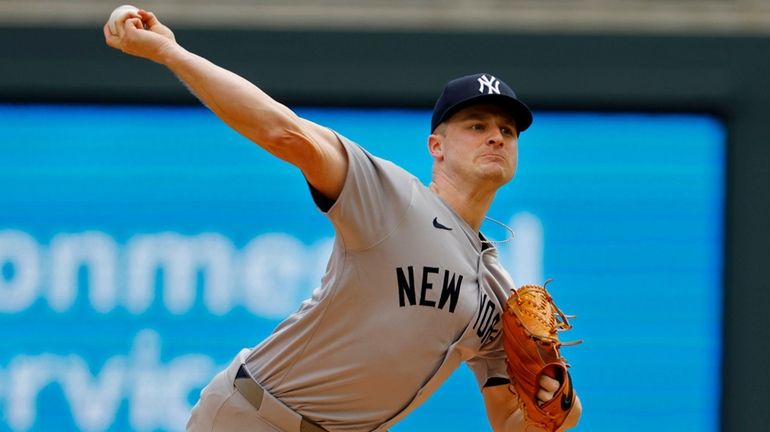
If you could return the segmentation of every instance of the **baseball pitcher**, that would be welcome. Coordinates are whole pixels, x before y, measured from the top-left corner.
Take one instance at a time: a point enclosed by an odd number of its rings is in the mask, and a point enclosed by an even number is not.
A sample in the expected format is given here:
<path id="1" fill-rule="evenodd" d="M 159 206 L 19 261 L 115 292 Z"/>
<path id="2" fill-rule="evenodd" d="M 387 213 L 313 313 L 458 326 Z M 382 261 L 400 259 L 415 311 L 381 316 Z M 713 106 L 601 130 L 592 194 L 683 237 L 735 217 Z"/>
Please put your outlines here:
<path id="1" fill-rule="evenodd" d="M 473 372 L 484 399 L 490 425 L 494 431 L 561 431 L 576 425 L 582 409 L 561 354 L 557 332 L 570 326 L 543 287 L 526 286 L 514 291 L 514 283 L 499 262 L 495 243 L 479 231 L 496 191 L 511 179 L 516 171 L 518 136 L 532 124 L 532 113 L 503 81 L 489 74 L 468 75 L 449 82 L 436 102 L 426 147 L 433 159 L 432 181 L 426 186 L 402 168 L 375 156 L 338 133 L 300 117 L 248 81 L 184 49 L 153 13 L 136 8 L 103 26 L 107 45 L 166 66 L 222 121 L 275 156 L 296 166 L 304 175 L 316 205 L 333 224 L 336 235 L 333 250 L 319 288 L 267 338 L 253 348 L 244 349 L 203 389 L 186 428 L 191 431 L 385 431 L 422 403 L 464 361 Z"/>

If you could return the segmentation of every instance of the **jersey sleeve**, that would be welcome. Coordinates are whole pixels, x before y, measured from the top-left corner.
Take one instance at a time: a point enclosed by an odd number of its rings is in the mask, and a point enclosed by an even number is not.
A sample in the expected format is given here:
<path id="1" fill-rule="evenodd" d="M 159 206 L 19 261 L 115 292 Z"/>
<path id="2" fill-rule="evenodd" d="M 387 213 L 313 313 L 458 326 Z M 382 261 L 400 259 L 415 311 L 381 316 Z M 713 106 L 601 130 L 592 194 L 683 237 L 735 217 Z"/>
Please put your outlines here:
<path id="1" fill-rule="evenodd" d="M 481 346 L 476 356 L 466 361 L 474 374 L 480 387 L 484 387 L 488 383 L 504 383 L 509 378 L 506 366 L 507 357 L 503 345 L 502 321 L 498 322 L 499 329 L 493 339 Z M 492 295 L 496 300 L 501 314 L 505 311 L 508 293 L 511 287 L 515 285 L 510 275 L 500 263 L 498 259 L 496 250 L 491 250 L 482 261 L 487 269 L 488 279 L 484 284 L 490 288 Z"/>
<path id="2" fill-rule="evenodd" d="M 336 201 L 323 203 L 323 198 L 314 192 L 313 197 L 320 210 L 324 212 L 334 225 L 338 238 L 348 250 L 363 250 L 375 245 L 389 234 L 402 222 L 411 203 L 415 184 L 419 181 L 412 175 L 391 162 L 374 156 L 355 143 L 340 135 L 337 135 L 348 156 L 348 169 L 342 191 Z"/>
<path id="3" fill-rule="evenodd" d="M 477 356 L 467 360 L 467 364 L 473 372 L 480 388 L 482 388 L 488 383 L 490 379 L 508 379 L 508 375 L 506 369 L 506 355 L 502 345 L 502 338 L 500 334 L 481 351 Z"/>

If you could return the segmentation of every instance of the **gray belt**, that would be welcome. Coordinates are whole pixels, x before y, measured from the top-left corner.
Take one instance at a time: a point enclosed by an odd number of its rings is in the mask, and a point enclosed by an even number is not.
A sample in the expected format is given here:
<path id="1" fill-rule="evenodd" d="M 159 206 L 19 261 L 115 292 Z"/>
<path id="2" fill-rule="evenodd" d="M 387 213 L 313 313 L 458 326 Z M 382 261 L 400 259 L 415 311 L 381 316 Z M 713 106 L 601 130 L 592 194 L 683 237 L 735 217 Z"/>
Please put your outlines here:
<path id="1" fill-rule="evenodd" d="M 234 385 L 244 397 L 266 420 L 270 421 L 276 426 L 285 428 L 286 432 L 327 432 L 324 428 L 297 413 L 264 390 L 249 374 L 243 365 L 241 365 L 234 380 Z"/>

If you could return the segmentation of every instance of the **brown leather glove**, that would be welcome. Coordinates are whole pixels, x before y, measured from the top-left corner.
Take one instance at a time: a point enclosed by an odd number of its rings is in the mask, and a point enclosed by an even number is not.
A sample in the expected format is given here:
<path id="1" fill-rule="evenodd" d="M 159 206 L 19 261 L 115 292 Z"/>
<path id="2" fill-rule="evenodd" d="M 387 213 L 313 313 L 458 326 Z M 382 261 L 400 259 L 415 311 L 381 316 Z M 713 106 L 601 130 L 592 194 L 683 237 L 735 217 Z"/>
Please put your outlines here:
<path id="1" fill-rule="evenodd" d="M 503 342 L 507 357 L 507 371 L 514 391 L 518 396 L 519 406 L 527 422 L 549 431 L 555 431 L 563 424 L 574 404 L 575 397 L 567 362 L 560 354 L 559 348 L 564 345 L 574 345 L 581 341 L 563 344 L 559 341 L 558 331 L 567 330 L 571 328 L 566 315 L 555 305 L 552 298 L 545 288 L 550 279 L 543 286 L 535 285 L 525 285 L 513 291 L 507 301 L 506 311 L 503 315 Z M 559 381 L 560 385 L 553 398 L 543 403 L 538 400 L 539 380 L 542 375 L 546 375 Z"/>

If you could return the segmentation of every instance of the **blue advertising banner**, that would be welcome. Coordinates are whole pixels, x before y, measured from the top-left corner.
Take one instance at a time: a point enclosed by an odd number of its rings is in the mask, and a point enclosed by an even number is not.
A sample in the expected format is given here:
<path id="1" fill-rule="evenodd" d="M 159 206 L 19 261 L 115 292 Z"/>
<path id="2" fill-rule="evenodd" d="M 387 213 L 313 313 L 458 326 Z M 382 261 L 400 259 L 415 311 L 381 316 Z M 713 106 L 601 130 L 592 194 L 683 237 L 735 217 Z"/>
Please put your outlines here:
<path id="1" fill-rule="evenodd" d="M 330 223 L 314 206 L 300 172 L 237 135 L 204 108 L 41 105 L 0 105 L 0 431 L 182 430 L 202 387 L 242 348 L 255 345 L 314 290 L 325 267 L 334 234 Z M 552 292 L 565 311 L 578 315 L 568 339 L 585 339 L 585 344 L 563 349 L 585 409 L 578 431 L 615 431 L 621 423 L 624 431 L 717 431 L 719 422 L 725 131 L 719 120 L 699 114 L 536 113 L 534 126 L 520 137 L 518 174 L 498 195 L 488 215 L 514 228 L 514 241 L 500 245 L 501 257 L 517 284 L 538 283 L 553 276 Z M 432 169 L 426 146 L 430 112 L 421 110 L 298 108 L 298 114 L 339 131 L 377 155 L 396 162 L 427 183 Z M 463 366 L 422 406 L 393 429 L 397 431 L 489 431 L 481 396 L 469 369 Z M 490 221 L 481 228 L 492 238 L 505 238 L 507 231 Z"/>

